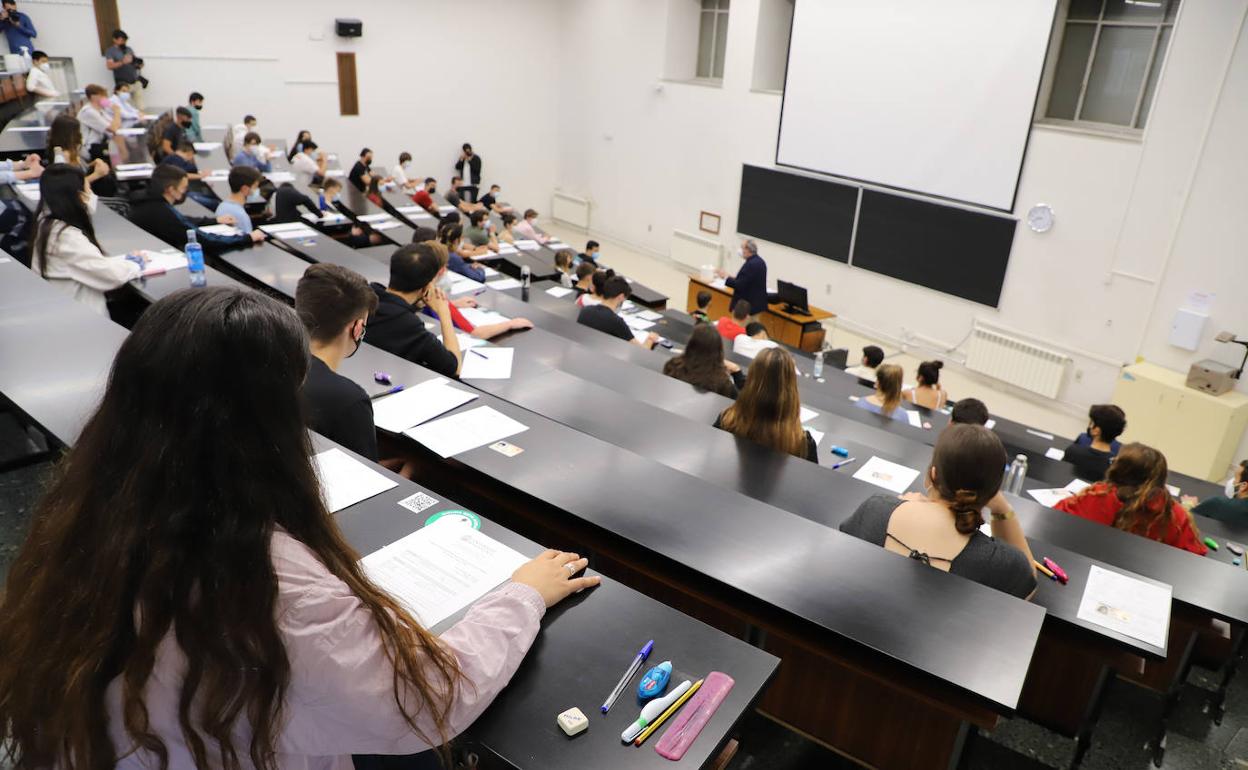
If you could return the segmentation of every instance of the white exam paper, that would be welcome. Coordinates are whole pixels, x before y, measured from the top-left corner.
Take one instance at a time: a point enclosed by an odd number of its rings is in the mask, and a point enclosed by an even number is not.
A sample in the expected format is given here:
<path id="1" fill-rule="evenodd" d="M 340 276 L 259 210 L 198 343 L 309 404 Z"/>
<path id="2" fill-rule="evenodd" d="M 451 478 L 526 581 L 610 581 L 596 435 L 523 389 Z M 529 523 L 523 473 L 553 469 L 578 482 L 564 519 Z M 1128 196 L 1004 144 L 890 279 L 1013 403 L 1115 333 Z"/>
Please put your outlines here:
<path id="1" fill-rule="evenodd" d="M 474 327 L 479 326 L 506 322 L 510 319 L 494 311 L 478 307 L 479 308 L 461 308 L 460 311 L 464 318 L 468 320 Z"/>
<path id="2" fill-rule="evenodd" d="M 1033 497 L 1036 501 L 1045 506 L 1051 508 L 1055 507 L 1057 503 L 1071 495 L 1069 491 L 1063 488 L 1051 488 L 1049 489 L 1037 489 L 1027 490 L 1028 494 Z"/>
<path id="3" fill-rule="evenodd" d="M 1057 460 L 1059 461 L 1064 459 L 1064 450 L 1052 447 L 1048 448 L 1045 453 L 1046 458 Z"/>
<path id="4" fill-rule="evenodd" d="M 524 251 L 533 251 L 538 250 L 540 246 L 537 241 L 531 240 L 519 239 L 514 242 L 514 246 L 518 249 Z"/>
<path id="5" fill-rule="evenodd" d="M 641 318 L 651 321 L 658 321 L 663 317 L 662 314 L 651 310 L 643 310 L 636 315 Z"/>
<path id="6" fill-rule="evenodd" d="M 991 430 L 995 427 L 995 420 L 990 418 L 985 424 L 985 427 Z"/>
<path id="7" fill-rule="evenodd" d="M 1092 565 L 1077 614 L 1078 618 L 1145 642 L 1156 647 L 1164 647 L 1166 643 L 1170 613 L 1172 588 L 1168 585 L 1160 586 Z"/>
<path id="8" fill-rule="evenodd" d="M 202 226 L 197 229 L 207 233 L 225 236 L 237 235 L 241 233 L 237 228 L 231 225 L 219 224 Z"/>
<path id="9" fill-rule="evenodd" d="M 489 288 L 497 290 L 505 290 L 519 288 L 521 287 L 521 283 L 518 279 L 512 278 L 505 278 L 500 280 L 492 281 L 488 283 Z"/>
<path id="10" fill-rule="evenodd" d="M 523 555 L 472 528 L 447 521 L 440 521 L 423 528 L 363 558 L 361 564 L 370 579 L 415 615 L 423 626 L 430 628 L 456 613 L 508 579 L 515 570 L 527 560 Z"/>
<path id="11" fill-rule="evenodd" d="M 922 427 L 922 421 L 921 416 L 917 411 L 909 410 L 904 410 L 909 424 L 914 427 Z"/>
<path id="12" fill-rule="evenodd" d="M 547 289 L 546 292 L 549 295 L 557 298 L 561 298 L 573 293 L 573 289 L 559 286 L 561 287 L 552 287 Z"/>
<path id="13" fill-rule="evenodd" d="M 812 409 L 810 409 L 804 405 L 800 405 L 800 422 L 805 423 L 819 416 L 819 413 Z"/>
<path id="14" fill-rule="evenodd" d="M 222 146 L 222 142 L 194 142 L 193 146 L 196 152 L 211 152 Z"/>
<path id="15" fill-rule="evenodd" d="M 1028 428 L 1026 431 L 1031 434 L 1048 440 L 1053 440 L 1055 435 L 1048 433 L 1044 432 Z"/>
<path id="16" fill-rule="evenodd" d="M 645 330 L 649 329 L 655 325 L 654 322 L 643 319 L 635 315 L 627 315 L 622 317 L 627 325 L 634 330 Z"/>
<path id="17" fill-rule="evenodd" d="M 885 460 L 873 455 L 858 471 L 854 473 L 853 477 L 876 485 L 898 494 L 904 493 L 918 476 L 920 471 Z"/>
<path id="18" fill-rule="evenodd" d="M 1092 485 L 1080 479 L 1074 479 L 1063 488 L 1071 495 L 1075 494 Z"/>
<path id="19" fill-rule="evenodd" d="M 515 349 L 509 348 L 485 347 L 471 349 L 463 354 L 463 364 L 460 374 L 461 379 L 509 379 L 511 375 Z"/>
<path id="20" fill-rule="evenodd" d="M 818 446 L 825 434 L 824 432 L 813 429 L 807 428 L 807 433 L 808 431 Z"/>
<path id="21" fill-rule="evenodd" d="M 406 435 L 444 458 L 498 441 L 524 431 L 529 428 L 488 406 L 481 406 L 474 409 L 430 422 L 404 431 Z"/>
<path id="22" fill-rule="evenodd" d="M 392 433 L 398 433 L 439 416 L 477 398 L 476 394 L 450 386 L 445 378 L 436 378 L 405 389 L 398 393 L 375 401 L 373 405 L 374 422 L 377 427 Z"/>
<path id="23" fill-rule="evenodd" d="M 313 458 L 316 472 L 321 484 L 323 497 L 330 513 L 336 512 L 395 487 L 397 483 L 356 460 L 337 447 L 317 454 Z"/>

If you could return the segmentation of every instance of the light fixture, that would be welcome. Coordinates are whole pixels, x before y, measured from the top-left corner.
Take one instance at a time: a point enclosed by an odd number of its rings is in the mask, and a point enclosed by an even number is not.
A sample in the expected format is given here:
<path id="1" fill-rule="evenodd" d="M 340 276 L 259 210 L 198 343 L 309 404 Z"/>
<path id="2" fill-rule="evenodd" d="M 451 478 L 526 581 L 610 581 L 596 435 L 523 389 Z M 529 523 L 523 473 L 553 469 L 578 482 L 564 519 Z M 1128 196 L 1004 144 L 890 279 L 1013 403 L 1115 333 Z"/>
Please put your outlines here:
<path id="1" fill-rule="evenodd" d="M 1243 345 L 1245 348 L 1244 358 L 1239 367 L 1232 377 L 1239 379 L 1243 372 L 1246 364 L 1248 364 L 1248 340 L 1239 340 L 1233 332 L 1225 331 L 1216 335 L 1215 340 L 1221 343 L 1233 343 Z"/>

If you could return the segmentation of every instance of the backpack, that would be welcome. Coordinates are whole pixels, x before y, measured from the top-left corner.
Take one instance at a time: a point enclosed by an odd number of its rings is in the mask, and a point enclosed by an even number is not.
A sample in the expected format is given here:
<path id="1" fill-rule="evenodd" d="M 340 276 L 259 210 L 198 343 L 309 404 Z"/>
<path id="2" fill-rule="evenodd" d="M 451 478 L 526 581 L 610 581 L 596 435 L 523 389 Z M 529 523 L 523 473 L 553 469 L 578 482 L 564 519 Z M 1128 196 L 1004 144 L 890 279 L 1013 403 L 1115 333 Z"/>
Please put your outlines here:
<path id="1" fill-rule="evenodd" d="M 173 122 L 173 116 L 171 112 L 165 112 L 150 126 L 145 136 L 145 140 L 150 157 L 154 159 L 159 157 L 162 139 L 165 132 Z"/>

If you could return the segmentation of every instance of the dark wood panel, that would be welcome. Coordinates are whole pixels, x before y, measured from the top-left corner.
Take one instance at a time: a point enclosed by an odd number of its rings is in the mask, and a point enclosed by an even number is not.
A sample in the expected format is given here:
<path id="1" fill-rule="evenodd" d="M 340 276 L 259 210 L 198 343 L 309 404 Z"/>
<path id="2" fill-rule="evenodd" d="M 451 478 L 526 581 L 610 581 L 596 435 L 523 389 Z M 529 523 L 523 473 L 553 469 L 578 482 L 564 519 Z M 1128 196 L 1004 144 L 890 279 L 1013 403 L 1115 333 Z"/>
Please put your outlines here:
<path id="1" fill-rule="evenodd" d="M 337 71 L 340 111 L 341 115 L 359 115 L 357 73 L 355 54 L 351 52 L 339 52 L 336 54 L 337 60 Z"/>
<path id="2" fill-rule="evenodd" d="M 112 46 L 112 34 L 114 30 L 121 28 L 118 6 L 116 0 L 93 0 L 93 4 L 101 55 L 108 48 Z"/>

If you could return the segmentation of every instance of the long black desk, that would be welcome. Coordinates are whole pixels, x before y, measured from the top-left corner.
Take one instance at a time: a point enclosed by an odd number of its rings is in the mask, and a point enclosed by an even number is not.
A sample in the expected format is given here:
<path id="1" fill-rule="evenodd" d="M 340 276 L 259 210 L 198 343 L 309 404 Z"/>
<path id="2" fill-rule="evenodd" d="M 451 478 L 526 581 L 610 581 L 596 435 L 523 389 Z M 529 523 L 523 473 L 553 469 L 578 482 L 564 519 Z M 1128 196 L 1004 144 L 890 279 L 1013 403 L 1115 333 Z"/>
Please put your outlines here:
<path id="1" fill-rule="evenodd" d="M 783 650 L 783 640 L 794 635 L 841 662 L 836 674 L 884 688 L 898 709 L 921 709 L 942 751 L 957 754 L 969 720 L 990 727 L 997 713 L 1008 713 L 1021 690 L 1043 610 L 944 573 L 922 572 L 866 543 L 692 477 L 486 394 L 468 406 L 488 405 L 530 427 L 511 441 L 526 451 L 509 459 L 482 446 L 446 461 L 428 458 L 427 472 L 481 509 L 509 512 L 509 527 L 534 527 L 522 510 L 539 506 L 560 517 L 559 527 L 543 533 L 543 541 L 596 542 L 595 552 L 625 574 L 636 573 L 638 563 L 655 561 L 654 570 L 682 576 L 678 584 L 730 607 L 737 627 L 744 617 L 773 630 L 768 643 Z M 388 371 L 396 384 L 412 385 L 433 377 L 432 373 L 365 344 L 342 371 L 374 392 L 373 371 Z M 237 251 L 224 257 L 277 291 L 289 290 L 306 264 L 292 256 L 282 263 Z M 893 634 L 893 618 L 906 615 L 938 637 L 935 650 Z M 898 747 L 878 748 L 855 728 L 837 738 L 846 749 L 879 759 Z M 786 575 L 802 574 L 799 582 L 756 567 L 783 553 Z M 982 650 L 980 654 L 946 655 L 953 641 Z M 916 688 L 943 694 L 919 698 Z M 977 607 L 973 618 L 957 608 Z"/>
<path id="2" fill-rule="evenodd" d="M 608 579 L 602 586 L 565 602 L 547 614 L 538 640 L 506 690 L 468 731 L 466 740 L 519 768 L 580 768 L 609 762 L 612 767 L 656 768 L 666 762 L 652 752 L 621 747 L 617 735 L 635 716 L 631 708 L 619 707 L 604 719 L 592 707 L 611 689 L 620 668 L 643 637 L 654 636 L 657 653 L 676 662 L 680 670 L 702 674 L 721 669 L 736 678 L 736 686 L 688 755 L 693 766 L 701 766 L 717 755 L 738 720 L 757 698 L 777 668 L 777 658 L 689 618 Z M 67 446 L 72 443 L 103 388 L 111 361 L 126 335 L 124 330 L 66 297 L 13 260 L 0 261 L 0 284 L 20 287 L 30 301 L 19 301 L 16 293 L 1 295 L 0 355 L 7 363 L 0 371 L 0 392 Z M 400 486 L 336 513 L 335 518 L 359 553 L 371 552 L 419 528 L 425 519 L 398 505 L 398 501 L 424 488 L 377 468 Z M 595 720 L 593 728 L 576 741 L 568 741 L 553 725 L 554 716 L 574 703 Z M 482 517 L 484 532 L 525 554 L 536 554 L 542 547 Z M 463 507 L 443 497 L 427 513 Z M 319 451 L 335 446 L 323 438 L 313 436 Z M 442 632 L 458 618 L 454 616 L 432 630 Z"/>

